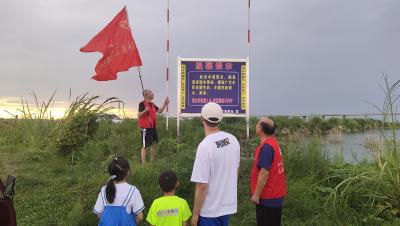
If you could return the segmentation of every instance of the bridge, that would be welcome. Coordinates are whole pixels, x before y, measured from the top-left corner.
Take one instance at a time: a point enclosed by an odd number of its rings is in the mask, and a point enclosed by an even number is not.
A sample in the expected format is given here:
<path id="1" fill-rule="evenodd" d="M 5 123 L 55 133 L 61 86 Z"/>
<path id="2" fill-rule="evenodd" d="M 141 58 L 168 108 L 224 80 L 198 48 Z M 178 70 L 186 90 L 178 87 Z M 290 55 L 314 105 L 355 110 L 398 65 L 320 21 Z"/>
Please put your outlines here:
<path id="1" fill-rule="evenodd" d="M 302 114 L 282 115 L 270 115 L 273 116 L 278 116 L 291 118 L 295 117 L 302 118 L 306 121 L 311 118 L 316 117 L 324 118 L 333 117 L 344 118 L 342 119 L 349 118 L 370 118 L 382 116 L 387 115 L 385 116 L 389 116 L 392 114 L 376 113 L 362 113 L 358 114 Z M 392 115 L 396 116 L 400 116 L 400 113 L 395 113 Z M 256 116 L 259 117 L 263 117 L 261 116 Z"/>

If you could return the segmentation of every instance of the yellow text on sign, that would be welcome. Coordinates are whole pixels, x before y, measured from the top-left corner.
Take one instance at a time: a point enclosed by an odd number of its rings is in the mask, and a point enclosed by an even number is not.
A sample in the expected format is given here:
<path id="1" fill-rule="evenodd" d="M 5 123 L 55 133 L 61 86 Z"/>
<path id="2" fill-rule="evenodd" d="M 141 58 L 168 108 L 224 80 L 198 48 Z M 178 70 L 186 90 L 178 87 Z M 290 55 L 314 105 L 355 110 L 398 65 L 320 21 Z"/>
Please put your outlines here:
<path id="1" fill-rule="evenodd" d="M 242 110 L 246 110 L 247 94 L 247 72 L 246 65 L 242 65 L 241 68 L 241 108 Z"/>
<path id="2" fill-rule="evenodd" d="M 181 86 L 181 97 L 180 109 L 185 109 L 186 97 L 186 66 L 187 65 L 183 64 L 181 66 L 181 82 L 180 80 Z"/>

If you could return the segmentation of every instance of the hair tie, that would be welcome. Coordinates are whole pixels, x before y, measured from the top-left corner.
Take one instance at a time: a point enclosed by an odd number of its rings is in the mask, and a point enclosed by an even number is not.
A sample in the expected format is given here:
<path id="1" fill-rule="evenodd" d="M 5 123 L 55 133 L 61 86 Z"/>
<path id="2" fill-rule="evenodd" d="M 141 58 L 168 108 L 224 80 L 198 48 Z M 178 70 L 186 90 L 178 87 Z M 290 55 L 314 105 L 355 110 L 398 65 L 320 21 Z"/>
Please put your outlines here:
<path id="1" fill-rule="evenodd" d="M 114 180 L 116 177 L 116 175 L 111 175 L 109 179 L 110 180 Z"/>

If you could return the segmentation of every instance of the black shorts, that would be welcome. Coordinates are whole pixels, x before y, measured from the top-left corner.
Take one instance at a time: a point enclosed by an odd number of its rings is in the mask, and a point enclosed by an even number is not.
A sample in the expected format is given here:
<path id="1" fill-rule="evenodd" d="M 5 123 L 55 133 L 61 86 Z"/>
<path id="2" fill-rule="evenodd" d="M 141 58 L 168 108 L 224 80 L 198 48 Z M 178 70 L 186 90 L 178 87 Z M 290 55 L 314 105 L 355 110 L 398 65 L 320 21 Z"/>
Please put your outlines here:
<path id="1" fill-rule="evenodd" d="M 145 147 L 148 147 L 154 145 L 158 142 L 158 136 L 157 129 L 155 128 L 148 128 L 144 129 L 141 129 L 141 143 L 143 148 L 143 140 L 145 140 Z M 146 137 L 143 137 L 144 136 Z"/>
<path id="2" fill-rule="evenodd" d="M 282 207 L 265 207 L 260 205 L 256 205 L 256 212 L 257 226 L 279 226 L 281 225 Z"/>

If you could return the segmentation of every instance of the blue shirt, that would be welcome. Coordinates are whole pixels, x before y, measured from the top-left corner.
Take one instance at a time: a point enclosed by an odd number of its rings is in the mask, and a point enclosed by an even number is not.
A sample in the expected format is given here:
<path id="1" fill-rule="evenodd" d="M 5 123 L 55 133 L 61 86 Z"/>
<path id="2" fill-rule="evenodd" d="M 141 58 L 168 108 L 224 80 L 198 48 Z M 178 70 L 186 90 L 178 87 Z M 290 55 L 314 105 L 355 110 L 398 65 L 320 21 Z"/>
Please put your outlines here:
<path id="1" fill-rule="evenodd" d="M 268 144 L 264 144 L 261 149 L 259 155 L 258 159 L 257 166 L 259 169 L 263 168 L 269 171 L 271 168 L 274 158 L 274 151 L 272 147 Z M 260 205 L 267 207 L 282 207 L 284 198 L 282 196 L 281 198 L 267 199 L 260 199 L 259 201 Z"/>

